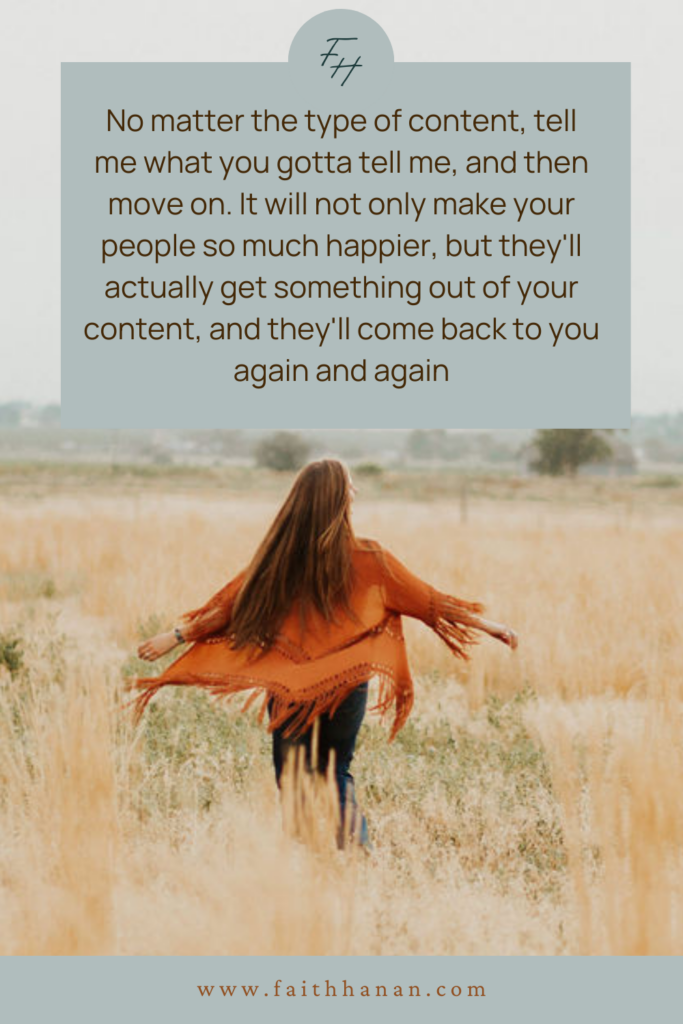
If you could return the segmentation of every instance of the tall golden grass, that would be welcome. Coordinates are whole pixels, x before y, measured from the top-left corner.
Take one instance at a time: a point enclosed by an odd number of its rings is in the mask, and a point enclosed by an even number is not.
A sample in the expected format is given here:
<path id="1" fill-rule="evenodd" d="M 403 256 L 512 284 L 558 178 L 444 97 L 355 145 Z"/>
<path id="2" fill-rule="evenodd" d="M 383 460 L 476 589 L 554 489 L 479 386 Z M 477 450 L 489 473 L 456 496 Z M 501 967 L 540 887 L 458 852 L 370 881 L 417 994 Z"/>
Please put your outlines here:
<path id="1" fill-rule="evenodd" d="M 517 655 L 484 640 L 467 667 L 455 662 L 423 625 L 408 623 L 408 648 L 417 683 L 416 711 L 404 734 L 389 748 L 382 726 L 371 720 L 364 729 L 354 769 L 377 849 L 372 859 L 339 854 L 325 829 L 305 844 L 283 829 L 265 733 L 235 707 L 213 708 L 198 694 L 162 694 L 137 732 L 122 709 L 122 673 L 137 670 L 133 653 L 141 636 L 196 605 L 242 567 L 275 509 L 273 497 L 162 493 L 121 496 L 84 490 L 72 496 L 9 497 L 0 504 L 0 638 L 18 638 L 24 665 L 0 672 L 0 952 L 14 954 L 680 954 L 683 950 L 683 733 L 683 531 L 670 512 L 648 507 L 628 516 L 618 508 L 508 502 L 475 503 L 466 524 L 449 501 L 356 501 L 357 532 L 378 538 L 427 580 L 461 596 L 483 599 L 491 616 L 516 626 L 522 639 Z"/>

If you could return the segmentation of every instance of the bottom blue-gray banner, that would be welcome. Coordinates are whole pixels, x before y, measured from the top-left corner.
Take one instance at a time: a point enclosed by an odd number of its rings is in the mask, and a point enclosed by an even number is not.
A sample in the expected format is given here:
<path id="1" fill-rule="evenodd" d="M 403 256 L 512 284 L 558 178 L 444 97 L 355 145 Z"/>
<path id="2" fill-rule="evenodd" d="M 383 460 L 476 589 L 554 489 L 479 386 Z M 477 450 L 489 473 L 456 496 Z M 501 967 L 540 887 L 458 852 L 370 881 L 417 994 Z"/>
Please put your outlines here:
<path id="1" fill-rule="evenodd" d="M 395 1021 L 468 1019 L 486 1024 L 496 1021 L 561 1022 L 618 1020 L 622 1024 L 656 1014 L 666 1020 L 680 1019 L 680 962 L 678 958 L 522 957 L 365 957 L 13 957 L 0 960 L 1 1016 L 9 1022 L 56 1022 L 115 1024 L 164 1020 L 164 1024 L 233 1019 L 264 1022 L 270 1014 L 279 1023 L 308 1021 L 324 1015 L 327 1022 L 370 1019 L 387 1012 Z"/>

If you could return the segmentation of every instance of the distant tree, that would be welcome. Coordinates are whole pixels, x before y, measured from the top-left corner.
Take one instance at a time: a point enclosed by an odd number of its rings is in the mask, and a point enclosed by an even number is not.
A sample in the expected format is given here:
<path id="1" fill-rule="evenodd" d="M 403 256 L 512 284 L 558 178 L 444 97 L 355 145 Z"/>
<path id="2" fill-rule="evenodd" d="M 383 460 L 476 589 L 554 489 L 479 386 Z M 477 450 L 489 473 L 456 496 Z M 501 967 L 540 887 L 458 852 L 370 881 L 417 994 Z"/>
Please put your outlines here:
<path id="1" fill-rule="evenodd" d="M 280 431 L 266 437 L 261 440 L 256 447 L 254 452 L 257 465 L 278 471 L 290 471 L 298 469 L 303 465 L 307 458 L 310 450 L 309 444 L 302 436 L 294 432 Z"/>
<path id="2" fill-rule="evenodd" d="M 591 429 L 553 429 L 536 431 L 532 442 L 537 456 L 531 464 L 533 469 L 544 475 L 558 476 L 563 475 L 574 476 L 581 465 L 609 458 L 612 453 L 612 449 L 604 434 L 607 432 Z"/>
<path id="3" fill-rule="evenodd" d="M 446 445 L 446 432 L 442 429 L 414 429 L 408 436 L 406 443 L 406 450 L 409 457 L 419 461 L 443 457 Z"/>
<path id="4" fill-rule="evenodd" d="M 15 427 L 19 425 L 21 417 L 21 406 L 17 403 L 8 403 L 0 406 L 0 427 Z"/>
<path id="5" fill-rule="evenodd" d="M 49 428 L 52 427 L 59 427 L 61 410 L 59 404 L 50 404 L 41 408 L 38 415 L 38 419 L 41 426 Z"/>

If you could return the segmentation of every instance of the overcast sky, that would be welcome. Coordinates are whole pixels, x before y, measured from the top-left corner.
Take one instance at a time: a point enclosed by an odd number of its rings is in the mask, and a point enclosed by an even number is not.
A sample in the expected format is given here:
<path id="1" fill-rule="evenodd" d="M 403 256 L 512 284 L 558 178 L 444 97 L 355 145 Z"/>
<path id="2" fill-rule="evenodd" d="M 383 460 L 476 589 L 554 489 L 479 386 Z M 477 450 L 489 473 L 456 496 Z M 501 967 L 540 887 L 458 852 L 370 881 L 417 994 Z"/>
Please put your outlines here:
<path id="1" fill-rule="evenodd" d="M 4 0 L 0 32 L 2 131 L 0 170 L 3 202 L 0 241 L 0 400 L 58 401 L 60 393 L 59 315 L 59 108 L 60 61 L 285 61 L 292 37 L 307 18 L 336 5 L 298 0 L 245 0 L 235 3 L 212 0 L 97 0 Z M 638 414 L 683 410 L 683 367 L 681 275 L 683 133 L 681 129 L 683 3 L 678 0 L 481 0 L 360 0 L 347 4 L 376 19 L 389 35 L 397 61 L 631 61 L 633 94 L 632 313 L 632 411 Z"/>

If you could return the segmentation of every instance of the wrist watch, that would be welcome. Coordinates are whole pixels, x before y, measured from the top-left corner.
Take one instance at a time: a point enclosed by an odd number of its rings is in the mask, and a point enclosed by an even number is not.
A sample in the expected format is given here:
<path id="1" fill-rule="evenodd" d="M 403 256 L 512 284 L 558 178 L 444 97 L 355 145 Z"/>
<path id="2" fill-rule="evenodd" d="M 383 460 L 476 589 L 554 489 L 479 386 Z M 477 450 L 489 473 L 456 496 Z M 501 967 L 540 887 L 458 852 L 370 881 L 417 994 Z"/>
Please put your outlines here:
<path id="1" fill-rule="evenodd" d="M 184 638 L 179 628 L 176 626 L 174 629 L 174 634 L 177 641 L 181 644 L 185 642 Z"/>

